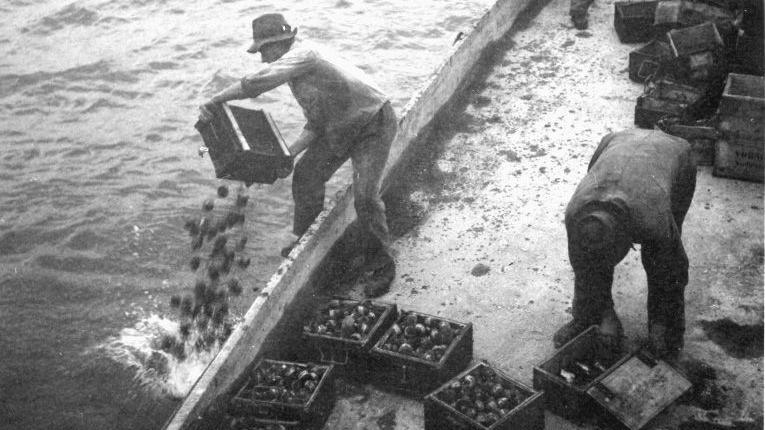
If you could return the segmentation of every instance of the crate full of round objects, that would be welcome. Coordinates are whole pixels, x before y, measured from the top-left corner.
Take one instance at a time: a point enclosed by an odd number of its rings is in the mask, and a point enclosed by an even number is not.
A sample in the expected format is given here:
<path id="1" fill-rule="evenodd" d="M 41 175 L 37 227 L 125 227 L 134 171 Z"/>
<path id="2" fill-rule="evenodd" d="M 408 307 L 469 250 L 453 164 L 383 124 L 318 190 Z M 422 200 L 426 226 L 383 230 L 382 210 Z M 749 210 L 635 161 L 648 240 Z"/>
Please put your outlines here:
<path id="1" fill-rule="evenodd" d="M 354 368 L 368 363 L 367 354 L 374 344 L 391 325 L 397 316 L 397 305 L 366 300 L 361 301 L 340 299 L 333 299 L 319 307 L 308 322 L 303 328 L 303 336 L 312 350 L 318 355 L 318 360 L 322 362 L 348 366 Z"/>
<path id="2" fill-rule="evenodd" d="M 435 316 L 409 311 L 400 311 L 397 319 L 372 348 L 371 355 L 376 361 L 379 368 L 376 377 L 381 384 L 395 390 L 417 396 L 421 396 L 431 391 L 466 368 L 472 360 L 473 328 L 471 323 L 463 323 Z"/>
<path id="3" fill-rule="evenodd" d="M 596 416 L 608 424 L 607 428 L 637 430 L 644 428 L 652 419 L 688 390 L 691 386 L 687 378 L 664 361 L 656 360 L 644 351 L 621 353 L 604 344 L 597 326 L 591 326 L 533 369 L 534 389 L 544 392 L 546 409 L 566 418 L 580 418 Z"/>
<path id="4" fill-rule="evenodd" d="M 251 370 L 244 384 L 236 392 L 230 403 L 230 413 L 235 416 L 259 419 L 265 423 L 284 422 L 298 422 L 301 429 L 317 429 L 322 427 L 335 404 L 334 367 L 330 365 L 291 362 L 263 359 Z"/>
<path id="5" fill-rule="evenodd" d="M 425 430 L 453 429 L 468 430 L 543 430 L 545 426 L 543 395 L 484 363 L 478 363 L 460 374 L 424 398 Z"/>

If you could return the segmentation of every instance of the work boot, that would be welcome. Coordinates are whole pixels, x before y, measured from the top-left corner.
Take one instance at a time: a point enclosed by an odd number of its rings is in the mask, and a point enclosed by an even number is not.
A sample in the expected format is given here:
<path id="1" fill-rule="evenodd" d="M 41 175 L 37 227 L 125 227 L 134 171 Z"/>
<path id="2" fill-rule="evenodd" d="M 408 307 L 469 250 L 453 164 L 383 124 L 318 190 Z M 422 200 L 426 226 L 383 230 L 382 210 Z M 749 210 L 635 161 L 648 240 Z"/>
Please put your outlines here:
<path id="1" fill-rule="evenodd" d="M 622 325 L 618 317 L 613 308 L 610 308 L 603 313 L 602 320 L 599 326 L 599 330 L 601 338 L 606 346 L 613 350 L 617 350 L 620 348 L 624 333 Z"/>
<path id="2" fill-rule="evenodd" d="M 377 264 L 375 268 L 369 270 L 362 275 L 365 284 L 364 287 L 364 293 L 367 298 L 375 298 L 387 293 L 393 280 L 395 277 L 395 261 L 389 256 L 387 256 L 387 261 Z"/>
<path id="3" fill-rule="evenodd" d="M 587 15 L 586 13 L 584 14 L 573 14 L 571 15 L 571 19 L 573 23 L 575 28 L 579 30 L 586 30 L 588 27 L 588 22 Z"/>
<path id="4" fill-rule="evenodd" d="M 576 320 L 572 320 L 557 330 L 553 338 L 554 345 L 556 349 L 561 347 L 567 343 L 583 331 L 588 328 L 588 325 L 583 323 Z"/>
<path id="5" fill-rule="evenodd" d="M 280 254 L 283 258 L 288 258 L 292 250 L 297 244 L 299 240 L 299 237 L 293 234 L 284 241 L 284 245 L 281 247 Z"/>

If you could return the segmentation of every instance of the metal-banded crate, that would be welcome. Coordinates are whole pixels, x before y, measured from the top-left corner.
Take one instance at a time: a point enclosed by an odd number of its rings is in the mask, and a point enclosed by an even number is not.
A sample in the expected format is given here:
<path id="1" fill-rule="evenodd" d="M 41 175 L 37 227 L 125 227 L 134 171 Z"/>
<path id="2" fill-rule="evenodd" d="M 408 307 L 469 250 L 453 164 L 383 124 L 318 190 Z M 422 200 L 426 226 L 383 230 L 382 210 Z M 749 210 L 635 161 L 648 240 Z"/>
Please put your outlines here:
<path id="1" fill-rule="evenodd" d="M 651 42 L 637 49 L 630 52 L 628 65 L 629 77 L 633 82 L 644 83 L 649 79 L 657 75 L 663 65 L 667 63 L 671 58 L 670 48 L 668 43 L 657 40 L 652 40 Z"/>
<path id="2" fill-rule="evenodd" d="M 245 382 L 236 392 L 229 405 L 229 413 L 235 416 L 241 416 L 259 420 L 266 424 L 298 423 L 300 429 L 320 429 L 326 421 L 335 403 L 334 367 L 330 365 L 291 362 L 263 359 L 251 370 Z M 287 398 L 282 390 L 287 388 L 284 384 L 294 391 L 299 389 L 297 384 L 304 379 L 304 373 L 314 381 L 309 373 L 322 372 L 309 394 L 293 399 Z M 279 378 L 277 382 L 272 378 Z"/>
<path id="3" fill-rule="evenodd" d="M 303 327 L 303 337 L 320 362 L 334 364 L 340 366 L 346 366 L 343 370 L 364 370 L 370 362 L 368 352 L 398 316 L 397 306 L 393 304 L 366 300 L 361 301 L 345 299 L 332 299 L 315 313 L 307 325 Z M 342 329 L 342 321 L 346 316 L 356 317 L 368 326 L 366 331 L 357 326 L 343 336 Z M 326 326 L 330 319 L 336 328 Z M 374 313 L 374 318 L 368 318 L 370 313 Z M 364 308 L 359 313 L 359 307 Z M 337 317 L 331 314 L 337 312 Z"/>
<path id="4" fill-rule="evenodd" d="M 544 430 L 545 424 L 543 394 L 509 377 L 500 371 L 484 363 L 478 363 L 455 377 L 424 398 L 425 430 Z M 458 392 L 471 383 L 476 384 L 493 384 L 487 390 L 482 387 L 477 391 L 468 399 L 461 399 Z M 471 389 L 463 389 L 469 393 Z"/>
<path id="5" fill-rule="evenodd" d="M 194 125 L 202 137 L 206 148 L 200 149 L 200 155 L 209 152 L 217 178 L 242 181 L 248 186 L 254 183 L 273 183 L 278 178 L 277 173 L 281 170 L 292 171 L 292 161 L 289 151 L 277 127 L 270 115 L 262 110 L 249 109 L 221 102 L 212 107 L 214 116 L 210 122 L 199 121 Z"/>
<path id="6" fill-rule="evenodd" d="M 671 30 L 666 34 L 673 56 L 678 59 L 688 77 L 695 80 L 709 80 L 722 71 L 722 65 L 724 42 L 716 26 L 712 21 L 693 26 Z"/>
<path id="7" fill-rule="evenodd" d="M 765 142 L 762 137 L 758 140 L 748 140 L 736 139 L 730 140 L 725 138 L 721 138 L 715 142 L 715 155 L 713 173 L 716 176 L 747 180 L 757 182 L 763 182 L 765 175 L 765 166 L 763 162 L 763 157 Z"/>
<path id="8" fill-rule="evenodd" d="M 764 139 L 765 125 L 765 77 L 750 75 L 729 73 L 727 78 L 723 93 L 717 109 L 717 118 L 718 128 L 723 135 L 729 139 L 760 140 Z"/>
<path id="9" fill-rule="evenodd" d="M 374 375 L 373 383 L 408 395 L 423 396 L 466 368 L 472 360 L 473 334 L 473 323 L 464 323 L 417 312 L 399 310 L 397 321 L 388 329 L 372 348 L 371 353 L 378 367 Z M 403 351 L 403 342 L 392 349 L 393 342 L 400 337 L 407 318 L 416 318 L 418 323 L 424 325 L 427 320 L 447 324 L 454 335 L 435 357 L 415 356 L 417 346 L 412 346 L 413 351 Z"/>
<path id="10" fill-rule="evenodd" d="M 533 369 L 534 389 L 544 392 L 546 408 L 559 415 L 568 418 L 598 418 L 606 422 L 609 429 L 619 429 L 638 430 L 643 428 L 657 415 L 689 389 L 691 385 L 685 376 L 663 361 L 655 359 L 643 350 L 625 354 L 613 350 L 602 342 L 598 326 L 591 326 Z"/>
<path id="11" fill-rule="evenodd" d="M 614 4 L 614 27 L 621 43 L 634 43 L 645 42 L 651 39 L 653 35 L 653 30 L 654 16 L 658 1 L 619 1 Z"/>

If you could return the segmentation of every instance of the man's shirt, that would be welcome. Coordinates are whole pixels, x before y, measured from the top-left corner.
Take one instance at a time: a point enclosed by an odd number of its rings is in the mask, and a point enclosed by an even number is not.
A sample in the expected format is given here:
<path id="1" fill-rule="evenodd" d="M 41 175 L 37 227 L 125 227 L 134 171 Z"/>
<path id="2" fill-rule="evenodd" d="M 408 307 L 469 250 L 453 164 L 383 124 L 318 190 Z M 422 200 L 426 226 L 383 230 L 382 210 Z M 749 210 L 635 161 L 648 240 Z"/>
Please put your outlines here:
<path id="1" fill-rule="evenodd" d="M 388 99 L 378 87 L 358 68 L 347 63 L 327 50 L 316 45 L 296 41 L 288 52 L 278 60 L 267 65 L 258 72 L 244 77 L 241 82 L 245 94 L 250 97 L 255 97 L 284 83 L 288 83 L 307 120 L 306 128 L 316 133 L 339 155 L 345 153 L 360 131 L 378 112 Z"/>

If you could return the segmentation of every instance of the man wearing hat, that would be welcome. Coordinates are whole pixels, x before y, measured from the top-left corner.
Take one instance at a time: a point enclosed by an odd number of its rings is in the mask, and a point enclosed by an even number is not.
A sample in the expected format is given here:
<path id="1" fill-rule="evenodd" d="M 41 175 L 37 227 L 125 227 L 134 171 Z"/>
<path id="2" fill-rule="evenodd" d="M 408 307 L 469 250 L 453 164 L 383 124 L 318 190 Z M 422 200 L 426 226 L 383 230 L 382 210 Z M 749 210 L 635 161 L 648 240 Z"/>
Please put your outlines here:
<path id="1" fill-rule="evenodd" d="M 301 136 L 289 147 L 293 157 L 305 150 L 305 153 L 295 166 L 292 186 L 295 209 L 293 230 L 294 236 L 282 250 L 282 255 L 287 256 L 298 239 L 308 228 L 323 208 L 326 182 L 349 157 L 352 161 L 355 207 L 362 234 L 360 257 L 351 262 L 352 270 L 363 267 L 383 273 L 384 277 L 392 279 L 393 260 L 387 250 L 388 234 L 384 204 L 380 197 L 380 182 L 391 144 L 397 131 L 397 120 L 388 98 L 360 69 L 345 62 L 317 46 L 296 40 L 297 29 L 293 29 L 281 14 L 266 14 L 252 20 L 253 42 L 247 51 L 254 54 L 259 52 L 265 67 L 223 90 L 200 108 L 200 119 L 207 122 L 213 117 L 211 105 L 231 100 L 253 98 L 282 84 L 288 84 L 307 120 Z M 373 291 L 366 291 L 370 297 L 385 293 L 389 284 L 376 282 Z"/>
<path id="2" fill-rule="evenodd" d="M 623 335 L 622 326 L 615 312 L 611 291 L 614 268 L 626 255 L 634 243 L 641 244 L 641 257 L 648 281 L 647 307 L 650 348 L 661 358 L 676 358 L 683 345 L 684 329 L 684 290 L 688 280 L 688 261 L 681 239 L 682 224 L 692 199 L 695 188 L 696 167 L 692 158 L 690 145 L 684 140 L 656 130 L 634 129 L 609 134 L 602 139 L 589 164 L 587 174 L 577 188 L 566 209 L 565 222 L 568 238 L 569 259 L 576 275 L 572 310 L 573 319 L 554 334 L 554 344 L 559 347 L 593 324 L 599 325 L 601 334 L 608 343 L 617 347 Z"/>

